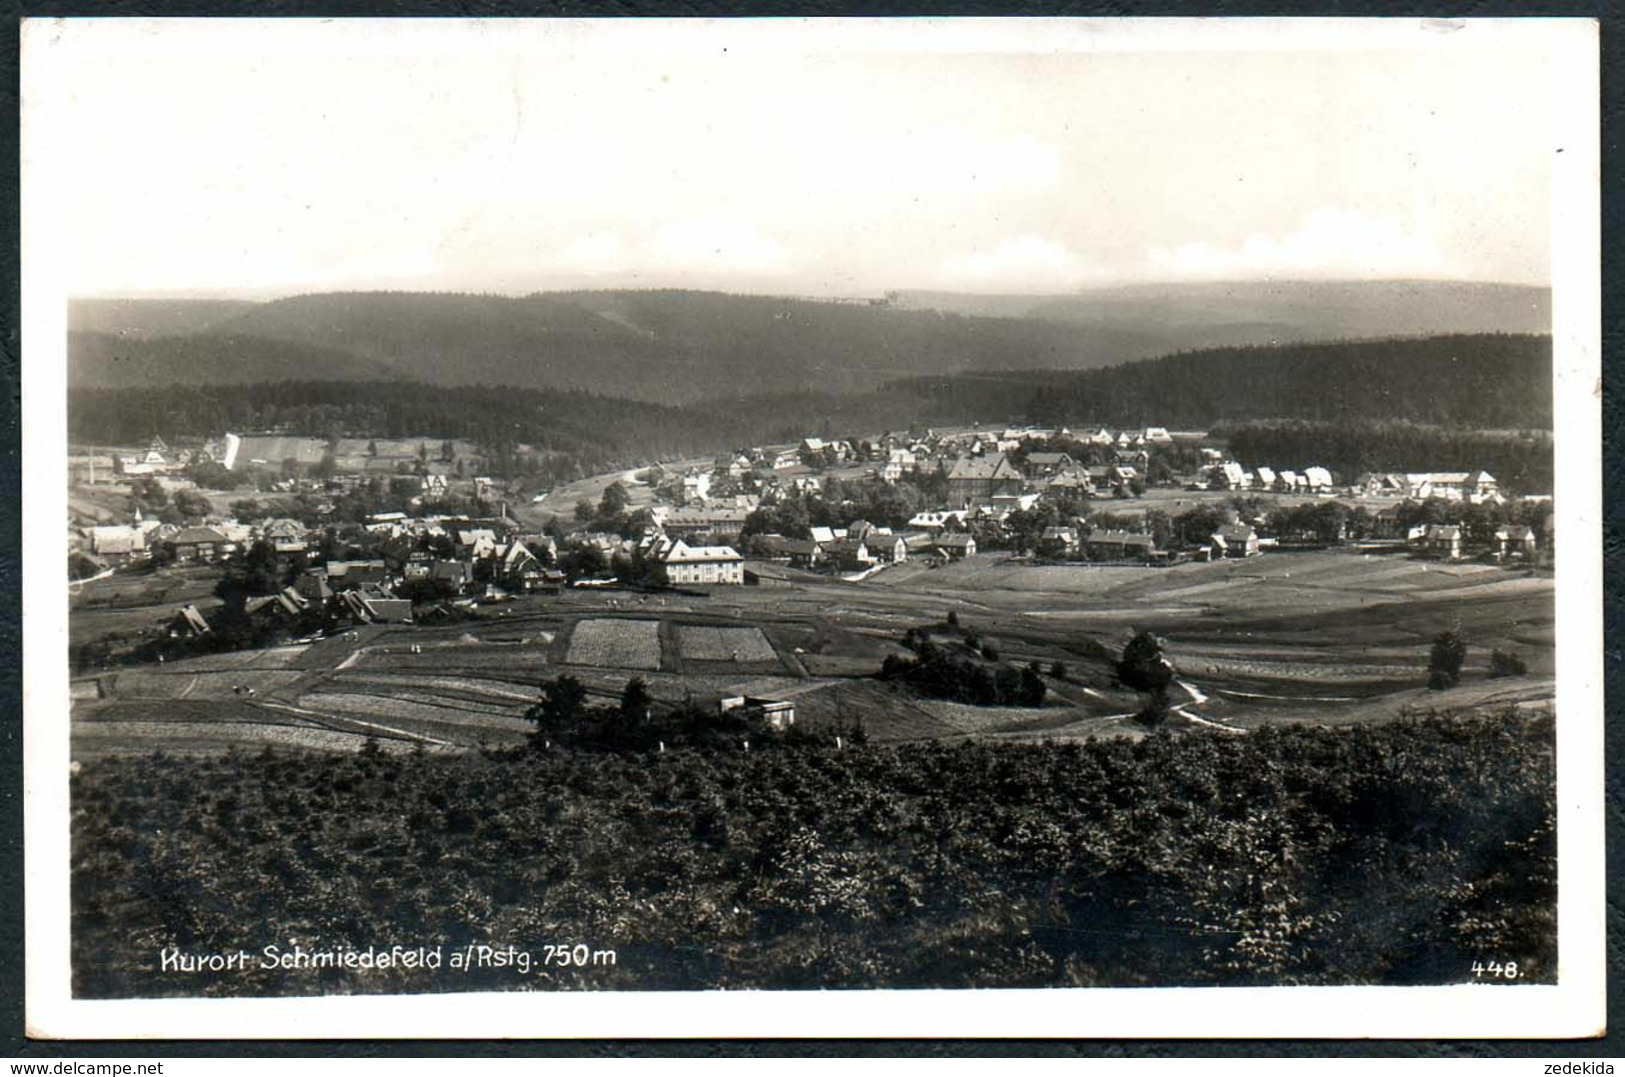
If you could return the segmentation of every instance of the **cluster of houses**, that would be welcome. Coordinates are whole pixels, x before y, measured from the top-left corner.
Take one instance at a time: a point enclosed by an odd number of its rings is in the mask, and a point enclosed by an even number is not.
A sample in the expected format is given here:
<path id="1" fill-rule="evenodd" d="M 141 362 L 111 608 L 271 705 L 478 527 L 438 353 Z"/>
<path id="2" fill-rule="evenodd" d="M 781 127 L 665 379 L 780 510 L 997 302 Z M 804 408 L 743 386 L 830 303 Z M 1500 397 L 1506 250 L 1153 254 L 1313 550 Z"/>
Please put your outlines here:
<path id="1" fill-rule="evenodd" d="M 1316 465 L 1297 470 L 1264 467 L 1248 468 L 1233 460 L 1220 460 L 1209 464 L 1203 475 L 1193 486 L 1208 489 L 1260 492 L 1315 494 L 1334 496 L 1345 493 L 1364 498 L 1423 501 L 1434 499 L 1475 504 L 1500 504 L 1506 502 L 1496 479 L 1485 471 L 1427 472 L 1409 473 L 1367 473 L 1348 486 L 1340 486 L 1328 469 Z"/>
<path id="2" fill-rule="evenodd" d="M 1057 482 L 1056 494 L 1082 491 L 1094 496 L 1123 494 L 1145 468 L 1151 449 L 1172 445 L 1177 436 L 1160 427 L 1115 431 L 1106 429 L 1077 433 L 1065 428 L 1028 426 L 951 432 L 927 430 L 888 433 L 873 439 L 804 438 L 800 443 L 743 448 L 718 457 L 711 467 L 672 472 L 660 466 L 651 469 L 651 483 L 679 506 L 713 507 L 720 497 L 748 510 L 741 498 L 769 499 L 784 494 L 817 492 L 824 469 L 859 468 L 862 476 L 896 484 L 912 475 L 933 472 L 948 474 L 958 505 L 970 504 L 1011 488 L 1033 489 L 1036 482 Z M 1058 438 L 1075 440 L 1110 453 L 1111 465 L 1083 466 L 1062 453 L 1032 452 L 1025 472 L 1003 457 Z M 1182 438 L 1201 438 L 1202 434 L 1181 434 Z"/>
<path id="3" fill-rule="evenodd" d="M 1301 470 L 1283 469 L 1278 471 L 1270 467 L 1247 468 L 1233 460 L 1224 460 L 1210 466 L 1205 473 L 1205 479 L 1194 484 L 1200 488 L 1258 492 L 1331 494 L 1340 493 L 1329 470 L 1323 467 L 1311 466 Z"/>
<path id="4" fill-rule="evenodd" d="M 151 477 L 159 478 L 173 476 L 183 471 L 193 462 L 195 455 L 191 450 L 173 449 L 160 437 L 155 436 L 145 450 L 139 452 L 111 454 L 95 453 L 71 454 L 68 459 L 70 481 L 87 484 Z"/>
<path id="5" fill-rule="evenodd" d="M 133 522 L 117 524 L 97 524 L 69 530 L 69 555 L 81 565 L 81 576 L 95 576 L 131 564 L 143 563 L 157 558 L 183 564 L 206 563 L 223 560 L 246 548 L 271 530 L 283 537 L 279 549 L 285 548 L 288 534 L 298 534 L 297 549 L 304 550 L 304 528 L 294 520 L 265 521 L 257 525 L 243 524 L 230 520 L 194 525 L 171 524 L 152 519 L 140 519 L 139 514 Z"/>
<path id="6" fill-rule="evenodd" d="M 947 561 L 975 555 L 976 543 L 972 535 L 940 529 L 903 532 L 876 526 L 864 520 L 855 520 L 846 528 L 813 527 L 809 539 L 797 539 L 775 534 L 755 536 L 752 549 L 764 560 L 804 569 L 828 568 L 843 572 L 862 572 L 884 565 L 906 562 L 911 556 L 925 556 Z"/>
<path id="7" fill-rule="evenodd" d="M 1087 527 L 1081 519 L 1076 524 L 1049 526 L 1041 533 L 1035 551 L 1042 557 L 1058 560 L 1085 560 L 1097 562 L 1169 563 L 1185 555 L 1159 548 L 1152 534 L 1116 529 Z M 1208 544 L 1197 547 L 1191 554 L 1198 560 L 1251 557 L 1260 554 L 1262 546 L 1257 530 L 1246 523 L 1232 522 L 1222 526 L 1210 536 Z"/>
<path id="8" fill-rule="evenodd" d="M 1370 473 L 1362 476 L 1351 488 L 1351 492 L 1364 497 L 1421 500 L 1437 499 L 1475 504 L 1501 504 L 1506 500 L 1493 476 L 1483 470 L 1470 472 Z"/>
<path id="9" fill-rule="evenodd" d="M 1413 552 L 1445 560 L 1459 560 L 1465 556 L 1464 530 L 1461 526 L 1450 524 L 1427 524 L 1411 528 L 1406 537 L 1408 546 Z M 1531 561 L 1537 556 L 1539 545 L 1535 531 L 1527 525 L 1506 525 L 1496 529 L 1492 536 L 1491 556 L 1498 561 Z"/>
<path id="10" fill-rule="evenodd" d="M 246 596 L 243 611 L 249 618 L 297 622 L 310 612 L 334 613 L 359 623 L 399 623 L 414 619 L 414 599 L 493 600 L 559 586 L 565 577 L 552 567 L 556 546 L 552 536 L 518 533 L 498 522 L 407 518 L 397 512 L 371 518 L 365 529 L 383 541 L 368 543 L 373 554 L 356 558 L 330 558 L 305 565 L 290 585 L 273 593 Z M 272 520 L 248 528 L 248 541 L 266 540 L 281 554 L 311 553 L 312 534 L 292 520 Z M 171 637 L 196 637 L 209 629 L 201 613 L 183 610 L 171 627 Z M 189 558 L 196 561 L 222 560 L 234 552 L 217 546 L 212 553 Z M 217 524 L 195 531 L 238 526 Z"/>

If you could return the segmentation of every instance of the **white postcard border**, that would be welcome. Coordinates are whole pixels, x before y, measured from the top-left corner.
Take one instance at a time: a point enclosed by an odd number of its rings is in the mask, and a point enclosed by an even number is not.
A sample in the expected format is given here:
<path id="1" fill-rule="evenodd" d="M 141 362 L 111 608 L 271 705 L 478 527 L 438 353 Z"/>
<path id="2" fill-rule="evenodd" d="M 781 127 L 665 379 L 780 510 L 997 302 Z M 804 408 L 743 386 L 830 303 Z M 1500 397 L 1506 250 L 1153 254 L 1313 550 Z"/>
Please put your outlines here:
<path id="1" fill-rule="evenodd" d="M 1599 145 L 1597 24 L 1581 19 L 1402 20 L 1320 19 L 550 21 L 310 20 L 102 20 L 90 49 L 57 49 L 85 20 L 35 20 L 22 27 L 23 422 L 24 716 L 28 1029 L 33 1037 L 98 1039 L 199 1038 L 1043 1037 L 1548 1038 L 1601 1035 L 1605 1017 L 1601 514 Z M 260 35 L 331 58 L 355 49 L 503 48 L 499 29 L 537 47 L 703 51 L 724 38 L 733 48 L 898 51 L 1275 51 L 1547 47 L 1552 58 L 1555 129 L 1552 223 L 1558 542 L 1559 985 L 1537 986 L 910 991 L 503 993 L 265 999 L 93 1001 L 71 999 L 69 990 L 67 609 L 62 577 L 66 426 L 66 271 L 53 245 L 74 209 L 54 199 L 56 169 L 94 165 L 94 147 L 75 147 L 62 111 L 72 67 L 101 48 L 128 49 L 149 38 L 175 57 L 210 54 L 221 33 Z"/>

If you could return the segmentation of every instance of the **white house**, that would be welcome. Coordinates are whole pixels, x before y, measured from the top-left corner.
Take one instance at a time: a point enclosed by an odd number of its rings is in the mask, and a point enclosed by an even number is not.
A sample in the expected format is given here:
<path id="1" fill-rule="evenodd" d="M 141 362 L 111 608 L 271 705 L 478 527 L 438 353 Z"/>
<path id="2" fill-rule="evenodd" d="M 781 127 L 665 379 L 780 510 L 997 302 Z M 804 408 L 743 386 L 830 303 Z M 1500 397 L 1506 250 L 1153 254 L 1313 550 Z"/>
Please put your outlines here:
<path id="1" fill-rule="evenodd" d="M 673 585 L 744 584 L 744 562 L 742 556 L 730 546 L 689 546 L 679 539 L 655 562 L 656 575 L 664 584 Z"/>

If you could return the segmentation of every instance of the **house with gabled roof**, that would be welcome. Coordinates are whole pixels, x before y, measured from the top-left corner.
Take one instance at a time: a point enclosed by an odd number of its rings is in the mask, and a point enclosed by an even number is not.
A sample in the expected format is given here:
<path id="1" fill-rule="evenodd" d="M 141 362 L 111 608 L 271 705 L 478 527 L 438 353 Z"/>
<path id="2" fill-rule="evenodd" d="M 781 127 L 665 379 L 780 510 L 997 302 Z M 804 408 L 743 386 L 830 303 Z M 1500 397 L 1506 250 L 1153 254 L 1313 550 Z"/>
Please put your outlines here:
<path id="1" fill-rule="evenodd" d="M 1444 559 L 1453 560 L 1461 558 L 1463 550 L 1463 538 L 1461 526 L 1433 524 L 1413 529 L 1409 539 L 1410 545 L 1419 552 Z"/>
<path id="2" fill-rule="evenodd" d="M 1081 544 L 1081 537 L 1077 527 L 1053 525 L 1044 528 L 1036 542 L 1036 552 L 1045 557 L 1065 559 L 1073 558 L 1078 554 Z"/>
<path id="3" fill-rule="evenodd" d="M 1497 548 L 1497 556 L 1503 559 L 1512 558 L 1533 558 L 1537 551 L 1536 535 L 1531 527 L 1520 525 L 1508 525 L 1497 529 L 1493 535 Z"/>
<path id="4" fill-rule="evenodd" d="M 1024 478 L 1018 468 L 1002 453 L 977 457 L 959 457 L 947 475 L 948 496 L 951 502 L 961 505 L 989 503 L 994 496 L 999 494 L 1022 493 Z"/>
<path id="5" fill-rule="evenodd" d="M 820 546 L 816 541 L 790 538 L 775 534 L 756 536 L 755 541 L 757 546 L 768 560 L 801 568 L 811 568 L 816 566 L 822 558 Z"/>
<path id="6" fill-rule="evenodd" d="M 213 561 L 227 552 L 225 548 L 228 540 L 216 529 L 203 526 L 183 528 L 167 540 L 175 562 L 180 563 Z"/>
<path id="7" fill-rule="evenodd" d="M 267 520 L 260 528 L 261 534 L 272 546 L 275 552 L 289 554 L 306 552 L 308 545 L 306 528 L 299 521 L 289 518 Z"/>
<path id="8" fill-rule="evenodd" d="M 1150 560 L 1157 553 L 1153 535 L 1108 529 L 1097 529 L 1089 533 L 1083 544 L 1085 550 L 1092 560 Z"/>
<path id="9" fill-rule="evenodd" d="M 1027 458 L 1029 476 L 1051 476 L 1059 472 L 1072 469 L 1076 463 L 1069 454 L 1062 452 L 1035 452 L 1029 454 Z"/>
<path id="10" fill-rule="evenodd" d="M 335 595 L 333 589 L 329 586 L 325 567 L 319 566 L 308 569 L 299 576 L 294 585 L 295 589 L 308 601 L 313 603 L 324 604 Z"/>
<path id="11" fill-rule="evenodd" d="M 864 540 L 872 556 L 880 563 L 900 563 L 907 560 L 908 547 L 904 537 L 886 528 L 873 528 L 864 536 Z"/>
<path id="12" fill-rule="evenodd" d="M 1095 487 L 1087 471 L 1075 467 L 1058 472 L 1044 484 L 1041 494 L 1045 499 L 1054 500 L 1073 499 L 1083 497 L 1092 497 Z"/>
<path id="13" fill-rule="evenodd" d="M 846 536 L 821 545 L 821 551 L 824 557 L 831 561 L 842 571 L 861 571 L 873 566 L 877 560 L 871 555 L 864 538 Z"/>
<path id="14" fill-rule="evenodd" d="M 1260 551 L 1259 537 L 1255 529 L 1243 523 L 1235 522 L 1224 525 L 1211 535 L 1212 548 L 1220 557 L 1243 558 L 1257 555 Z"/>
<path id="15" fill-rule="evenodd" d="M 978 547 L 973 536 L 968 534 L 943 532 L 935 536 L 932 547 L 935 552 L 946 559 L 951 560 L 974 556 Z"/>
<path id="16" fill-rule="evenodd" d="M 91 552 L 108 563 L 114 565 L 145 557 L 147 553 L 146 532 L 139 527 L 127 525 L 102 525 L 85 529 L 90 540 Z"/>
<path id="17" fill-rule="evenodd" d="M 208 634 L 213 630 L 195 605 L 189 604 L 180 609 L 170 623 L 167 634 L 170 639 L 196 639 Z"/>
<path id="18" fill-rule="evenodd" d="M 272 617 L 285 621 L 295 619 L 310 606 L 310 601 L 299 591 L 291 586 L 273 594 L 248 597 L 244 603 L 244 613 L 252 617 Z"/>
<path id="19" fill-rule="evenodd" d="M 707 537 L 714 539 L 731 540 L 739 536 L 749 515 L 749 511 L 737 508 L 715 508 L 711 509 L 689 509 L 673 511 L 667 514 L 661 522 L 662 529 L 675 538 L 692 539 Z"/>
<path id="20" fill-rule="evenodd" d="M 1332 476 L 1327 468 L 1316 466 L 1311 466 L 1304 469 L 1303 475 L 1304 483 L 1310 490 L 1316 491 L 1327 490 L 1332 487 Z"/>

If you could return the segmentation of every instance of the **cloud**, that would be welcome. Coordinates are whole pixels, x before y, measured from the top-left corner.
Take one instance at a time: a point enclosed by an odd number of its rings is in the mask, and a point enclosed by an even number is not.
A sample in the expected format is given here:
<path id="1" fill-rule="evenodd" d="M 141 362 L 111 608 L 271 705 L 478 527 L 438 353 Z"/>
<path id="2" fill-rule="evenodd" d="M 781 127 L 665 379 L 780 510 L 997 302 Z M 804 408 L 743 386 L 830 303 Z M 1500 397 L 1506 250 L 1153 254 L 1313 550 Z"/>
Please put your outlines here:
<path id="1" fill-rule="evenodd" d="M 1297 229 L 1279 238 L 1260 233 L 1249 236 L 1238 248 L 1225 248 L 1199 242 L 1172 248 L 1153 248 L 1147 253 L 1152 274 L 1163 277 L 1232 279 L 1291 275 L 1312 277 L 1375 278 L 1448 275 L 1453 268 L 1428 230 L 1411 231 L 1393 218 L 1326 205 L 1309 213 Z"/>
<path id="2" fill-rule="evenodd" d="M 992 249 L 954 254 L 943 263 L 939 271 L 940 280 L 951 287 L 990 291 L 1030 291 L 1069 290 L 1107 275 L 1105 271 L 1095 267 L 1063 245 L 1031 233 L 1005 239 Z"/>

